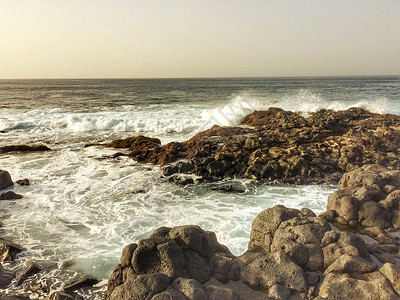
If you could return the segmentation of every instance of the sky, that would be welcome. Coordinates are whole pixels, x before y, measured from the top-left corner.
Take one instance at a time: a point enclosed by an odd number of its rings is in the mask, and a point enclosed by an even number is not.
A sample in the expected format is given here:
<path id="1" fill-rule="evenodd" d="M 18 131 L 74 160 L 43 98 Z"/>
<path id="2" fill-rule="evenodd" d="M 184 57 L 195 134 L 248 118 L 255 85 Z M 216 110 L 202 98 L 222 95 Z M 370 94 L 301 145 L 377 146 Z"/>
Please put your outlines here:
<path id="1" fill-rule="evenodd" d="M 0 0 L 0 79 L 32 78 L 174 78 L 197 77 L 256 77 L 311 76 L 392 75 L 400 75 L 400 0 L 392 0 L 238 0 L 112 0 Z"/>

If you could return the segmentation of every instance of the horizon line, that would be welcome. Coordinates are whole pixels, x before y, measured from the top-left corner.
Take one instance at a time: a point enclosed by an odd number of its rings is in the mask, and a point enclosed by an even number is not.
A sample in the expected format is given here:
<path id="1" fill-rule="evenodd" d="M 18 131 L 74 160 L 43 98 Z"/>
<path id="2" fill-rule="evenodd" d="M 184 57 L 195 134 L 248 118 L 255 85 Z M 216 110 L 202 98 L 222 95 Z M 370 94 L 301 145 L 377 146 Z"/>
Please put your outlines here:
<path id="1" fill-rule="evenodd" d="M 400 74 L 396 75 L 390 75 L 314 75 L 310 76 L 306 75 L 294 76 L 226 76 L 204 77 L 64 77 L 66 78 L 61 77 L 47 78 L 49 77 L 29 78 L 0 78 L 1 81 L 12 80 L 185 80 L 185 79 L 189 80 L 202 79 L 202 80 L 209 79 L 297 79 L 328 78 L 368 78 L 378 77 L 382 78 L 395 77 L 400 77 Z"/>

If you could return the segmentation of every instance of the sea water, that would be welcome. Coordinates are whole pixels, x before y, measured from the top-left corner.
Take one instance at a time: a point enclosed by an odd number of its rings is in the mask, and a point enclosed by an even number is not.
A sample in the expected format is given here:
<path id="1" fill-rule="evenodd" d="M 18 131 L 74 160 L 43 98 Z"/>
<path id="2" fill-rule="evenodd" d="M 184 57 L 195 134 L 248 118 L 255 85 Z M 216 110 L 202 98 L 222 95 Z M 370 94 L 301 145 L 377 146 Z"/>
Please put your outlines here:
<path id="1" fill-rule="evenodd" d="M 223 126 L 239 125 L 245 115 L 253 111 L 277 107 L 306 114 L 324 108 L 337 110 L 357 106 L 374 112 L 400 114 L 400 77 L 368 77 L 358 78 L 182 79 L 102 80 L 0 80 L 0 146 L 22 144 L 47 144 L 53 152 L 21 154 L 15 153 L 0 154 L 0 169 L 8 170 L 14 180 L 28 178 L 31 186 L 15 186 L 10 189 L 24 196 L 22 200 L 0 202 L 1 237 L 12 240 L 27 249 L 19 255 L 16 263 L 4 265 L 9 268 L 19 270 L 23 264 L 33 260 L 48 266 L 53 271 L 37 276 L 52 277 L 50 289 L 57 289 L 65 282 L 81 274 L 96 276 L 99 280 L 108 278 L 119 259 L 123 246 L 147 237 L 158 227 L 194 224 L 215 232 L 219 241 L 227 246 L 236 256 L 246 251 L 252 221 L 260 211 L 278 204 L 296 208 L 307 207 L 318 213 L 324 211 L 328 195 L 335 190 L 336 186 L 318 185 L 293 186 L 274 183 L 260 183 L 238 179 L 184 186 L 178 186 L 165 180 L 158 166 L 138 163 L 126 157 L 107 158 L 118 150 L 99 147 L 84 148 L 85 144 L 109 142 L 113 139 L 141 135 L 159 138 L 163 143 L 186 140 L 195 134 L 216 124 Z M 218 188 L 233 183 L 242 193 L 227 193 Z"/>

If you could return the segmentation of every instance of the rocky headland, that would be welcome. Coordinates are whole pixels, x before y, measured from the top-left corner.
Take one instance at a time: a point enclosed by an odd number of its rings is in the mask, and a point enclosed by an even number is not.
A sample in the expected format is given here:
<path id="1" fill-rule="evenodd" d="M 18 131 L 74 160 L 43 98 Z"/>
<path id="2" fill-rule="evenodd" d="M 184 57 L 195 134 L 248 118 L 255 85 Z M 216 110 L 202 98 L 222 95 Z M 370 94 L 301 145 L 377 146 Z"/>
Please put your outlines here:
<path id="1" fill-rule="evenodd" d="M 129 149 L 129 156 L 139 162 L 158 164 L 168 179 L 183 178 L 178 183 L 194 183 L 193 178 L 198 181 L 215 181 L 227 178 L 249 178 L 260 181 L 276 181 L 295 184 L 310 184 L 337 183 L 339 189 L 329 196 L 326 211 L 318 215 L 306 208 L 298 210 L 278 205 L 263 211 L 253 220 L 247 252 L 235 257 L 228 248 L 218 242 L 215 234 L 194 225 L 157 228 L 150 237 L 127 245 L 122 251 L 120 261 L 108 281 L 106 299 L 278 299 L 400 299 L 400 116 L 375 114 L 356 108 L 343 111 L 324 110 L 306 115 L 273 108 L 266 111 L 254 112 L 246 117 L 240 127 L 213 127 L 184 142 L 174 142 L 163 146 L 159 139 L 141 136 L 110 142 L 106 147 Z M 29 278 L 31 269 L 41 272 L 34 266 L 23 274 L 14 274 L 0 266 L 0 289 L 19 282 L 18 278 Z M 65 290 L 49 295 L 49 299 L 73 299 L 72 291 Z M 6 257 L 14 245 L 10 242 L 0 241 L 0 256 Z M 0 184 L 10 184 L 7 174 L 0 172 Z M 95 282 L 84 278 L 73 285 L 78 290 L 82 284 Z"/>

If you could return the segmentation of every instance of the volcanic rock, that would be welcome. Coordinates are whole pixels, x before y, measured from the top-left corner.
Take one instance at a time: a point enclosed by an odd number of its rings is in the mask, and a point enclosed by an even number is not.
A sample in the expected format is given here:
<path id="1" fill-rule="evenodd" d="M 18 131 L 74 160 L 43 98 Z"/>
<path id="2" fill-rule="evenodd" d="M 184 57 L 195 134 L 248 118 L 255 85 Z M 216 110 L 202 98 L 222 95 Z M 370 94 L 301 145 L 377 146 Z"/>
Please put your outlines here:
<path id="1" fill-rule="evenodd" d="M 8 191 L 0 195 L 0 200 L 15 200 L 22 199 L 23 197 L 23 196 L 12 191 Z"/>
<path id="2" fill-rule="evenodd" d="M 23 248 L 13 243 L 0 239 L 0 262 L 10 262 L 14 260 L 16 255 L 23 250 Z"/>
<path id="3" fill-rule="evenodd" d="M 30 152 L 35 152 L 48 151 L 52 150 L 48 147 L 44 145 L 34 145 L 30 146 L 26 145 L 9 145 L 11 146 L 6 146 L 0 147 L 0 154 L 4 153 L 13 152 L 21 152 L 25 153 Z"/>
<path id="4" fill-rule="evenodd" d="M 13 182 L 9 173 L 10 172 L 8 172 L 4 170 L 0 170 L 0 190 L 2 190 L 8 187 L 13 185 Z"/>
<path id="5" fill-rule="evenodd" d="M 12 281 L 15 278 L 15 274 L 11 271 L 5 270 L 0 263 L 0 289 L 3 289 L 7 287 Z"/>

